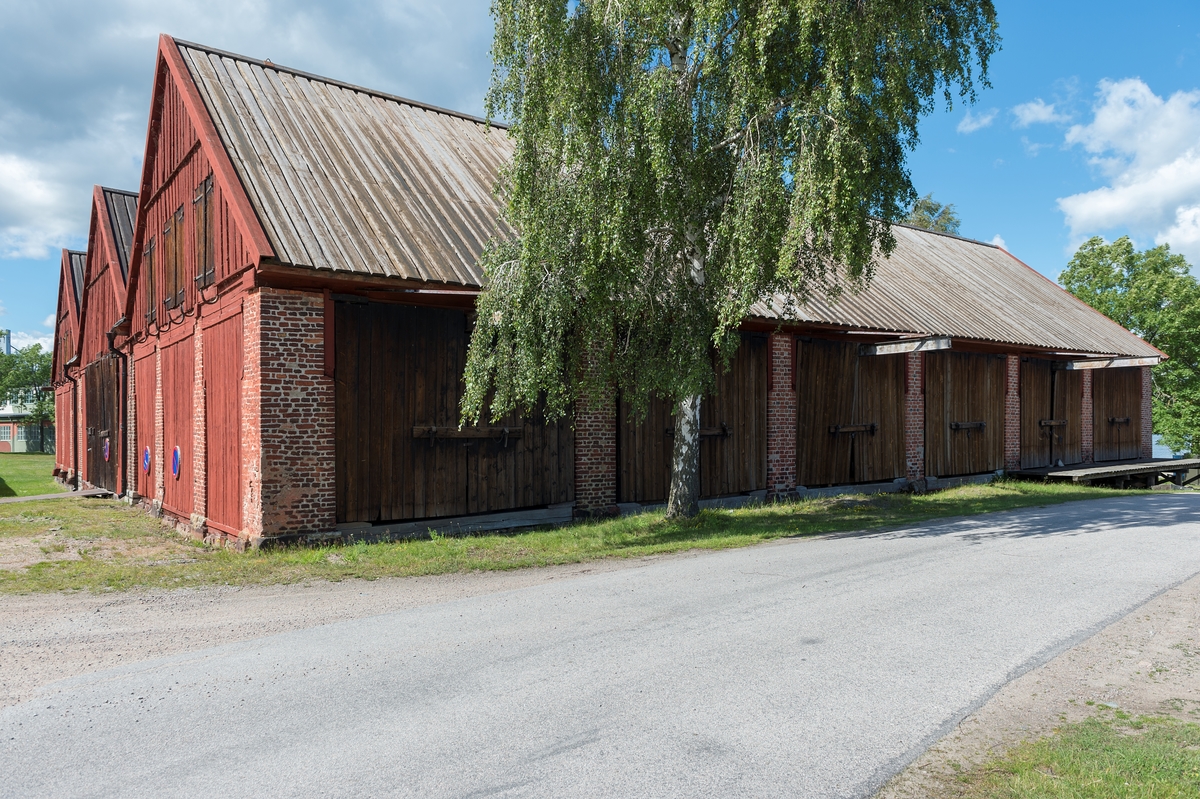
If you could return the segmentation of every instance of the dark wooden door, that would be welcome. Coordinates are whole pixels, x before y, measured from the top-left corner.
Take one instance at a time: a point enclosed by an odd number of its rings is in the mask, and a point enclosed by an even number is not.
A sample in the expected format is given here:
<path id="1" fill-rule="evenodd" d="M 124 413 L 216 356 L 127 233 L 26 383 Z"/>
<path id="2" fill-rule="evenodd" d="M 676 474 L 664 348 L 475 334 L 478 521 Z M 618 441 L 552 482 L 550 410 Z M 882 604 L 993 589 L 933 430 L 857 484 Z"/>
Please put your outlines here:
<path id="1" fill-rule="evenodd" d="M 1111 369 L 1098 369 L 1093 374 L 1094 444 L 1094 460 L 1099 461 L 1134 459 L 1140 457 L 1141 409 L 1141 367 L 1127 367 Z"/>
<path id="2" fill-rule="evenodd" d="M 1021 361 L 1019 394 L 1020 398 L 1021 468 L 1041 468 L 1054 465 L 1061 461 L 1065 466 L 1082 462 L 1082 372 L 1057 368 L 1062 365 L 1045 359 L 1026 358 Z"/>
<path id="3" fill-rule="evenodd" d="M 939 477 L 987 473 L 1004 467 L 1004 401 L 1006 382 L 1006 360 L 1004 356 L 943 351 L 925 354 L 925 398 L 926 474 Z"/>
<path id="4" fill-rule="evenodd" d="M 700 480 L 702 498 L 750 492 L 766 488 L 766 413 L 768 350 L 766 336 L 745 334 L 728 372 L 718 371 L 715 391 L 701 400 Z M 634 418 L 631 405 L 622 399 L 618 403 L 618 502 L 664 502 L 669 495 L 674 426 L 674 406 L 652 396 L 643 419 Z"/>
<path id="5" fill-rule="evenodd" d="M 243 366 L 242 317 L 240 312 L 223 319 L 205 330 L 203 336 L 205 384 L 207 459 L 206 474 L 208 523 L 226 533 L 240 533 L 242 524 L 241 413 Z"/>
<path id="6" fill-rule="evenodd" d="M 393 521 L 465 515 L 568 502 L 573 499 L 574 454 L 572 429 L 568 418 L 549 423 L 538 413 L 525 417 L 518 414 L 459 430 L 459 412 L 469 331 L 465 312 L 377 303 L 336 302 L 335 307 L 336 354 L 335 427 L 336 516 L 338 523 Z"/>
<path id="7" fill-rule="evenodd" d="M 84 376 L 87 428 L 87 480 L 95 486 L 118 492 L 118 455 L 120 447 L 119 412 L 119 391 L 120 369 L 118 356 L 110 355 L 101 358 L 86 367 Z"/>
<path id="8" fill-rule="evenodd" d="M 904 409 L 904 355 L 859 356 L 857 343 L 811 340 L 797 343 L 797 484 L 814 486 L 894 480 L 904 474 L 903 413 Z"/>

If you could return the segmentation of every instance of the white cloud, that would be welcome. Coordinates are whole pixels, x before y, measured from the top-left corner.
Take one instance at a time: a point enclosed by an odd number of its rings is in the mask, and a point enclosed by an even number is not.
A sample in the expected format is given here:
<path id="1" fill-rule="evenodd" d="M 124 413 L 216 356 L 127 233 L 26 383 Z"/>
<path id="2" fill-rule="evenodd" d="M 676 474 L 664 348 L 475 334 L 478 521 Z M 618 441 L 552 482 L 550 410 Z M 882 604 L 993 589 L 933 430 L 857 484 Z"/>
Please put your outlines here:
<path id="1" fill-rule="evenodd" d="M 1054 103 L 1047 104 L 1040 97 L 1035 100 L 1015 106 L 1011 111 L 1016 118 L 1015 127 L 1024 128 L 1034 124 L 1059 123 L 1069 121 L 1069 116 L 1056 112 Z"/>
<path id="2" fill-rule="evenodd" d="M 1200 263 L 1200 91 L 1179 92 L 1164 100 L 1139 79 L 1100 82 L 1092 123 L 1072 126 L 1066 135 L 1067 144 L 1080 146 L 1090 155 L 1089 161 L 1107 180 L 1108 186 L 1058 199 L 1074 240 L 1115 230 L 1154 239 L 1158 243 L 1168 243 L 1195 263 Z"/>
<path id="3" fill-rule="evenodd" d="M 1054 145 L 1029 141 L 1028 137 L 1022 136 L 1021 141 L 1023 147 L 1028 155 L 1032 157 L 1036 157 L 1040 151 Z"/>
<path id="4" fill-rule="evenodd" d="M 991 244 L 1007 251 L 1007 246 L 1005 241 L 1000 234 L 996 234 L 990 241 Z"/>
<path id="5" fill-rule="evenodd" d="M 54 329 L 56 322 L 56 316 L 52 313 L 45 318 L 42 323 L 42 327 L 50 329 Z"/>
<path id="6" fill-rule="evenodd" d="M 956 130 L 962 134 L 969 134 L 989 126 L 993 123 L 998 113 L 998 109 L 992 109 L 977 116 L 968 109 L 963 118 L 958 124 Z"/>
<path id="7" fill-rule="evenodd" d="M 39 334 L 34 334 L 14 331 L 12 334 L 12 346 L 15 348 L 23 349 L 34 344 L 40 344 L 44 350 L 49 350 L 53 348 L 53 340 L 52 336 Z"/>
<path id="8" fill-rule="evenodd" d="M 492 28 L 485 0 L 445 0 L 439 3 L 404 0 L 214 0 L 199 4 L 176 0 L 113 0 L 100 5 L 50 0 L 33 3 L 3 3 L 0 55 L 0 257 L 46 258 L 61 246 L 82 246 L 87 230 L 93 183 L 136 190 L 144 148 L 157 42 L 160 31 L 191 40 L 470 113 L 481 113 L 490 70 L 488 51 Z"/>

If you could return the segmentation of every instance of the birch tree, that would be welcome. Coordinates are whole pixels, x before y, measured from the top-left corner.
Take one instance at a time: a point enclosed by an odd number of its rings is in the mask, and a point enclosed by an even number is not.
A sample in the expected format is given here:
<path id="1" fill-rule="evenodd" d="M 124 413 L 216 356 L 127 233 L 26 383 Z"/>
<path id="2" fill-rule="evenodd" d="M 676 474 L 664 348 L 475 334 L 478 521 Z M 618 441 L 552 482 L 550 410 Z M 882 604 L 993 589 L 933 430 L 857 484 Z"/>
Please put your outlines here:
<path id="1" fill-rule="evenodd" d="M 516 152 L 498 187 L 511 235 L 496 237 L 481 258 L 486 278 L 468 355 L 463 415 L 468 422 L 541 403 L 549 417 L 570 413 L 575 403 L 620 393 L 642 414 L 652 393 L 675 405 L 673 466 L 668 516 L 692 516 L 698 511 L 699 403 L 737 347 L 737 329 L 757 301 L 779 294 L 793 302 L 860 289 L 895 245 L 890 226 L 916 198 L 905 157 L 918 141 L 918 120 L 943 102 L 973 101 L 1000 40 L 991 0 L 696 0 L 494 0 L 493 74 L 486 107 L 490 117 L 507 121 Z"/>

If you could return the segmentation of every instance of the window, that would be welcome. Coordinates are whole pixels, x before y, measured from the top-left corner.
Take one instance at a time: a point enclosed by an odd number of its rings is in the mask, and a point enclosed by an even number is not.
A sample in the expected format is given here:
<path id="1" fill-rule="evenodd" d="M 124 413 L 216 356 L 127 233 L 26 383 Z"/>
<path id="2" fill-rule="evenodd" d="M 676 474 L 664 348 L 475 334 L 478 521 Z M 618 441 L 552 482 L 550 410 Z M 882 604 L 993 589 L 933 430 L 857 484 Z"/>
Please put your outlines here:
<path id="1" fill-rule="evenodd" d="M 146 303 L 145 318 L 148 325 L 156 322 L 156 300 L 155 255 L 155 241 L 152 237 L 144 253 L 143 260 L 143 270 L 145 277 L 145 295 Z"/>
<path id="2" fill-rule="evenodd" d="M 212 209 L 213 179 L 211 174 L 197 189 L 194 199 L 196 286 L 202 288 L 212 285 L 215 279 L 215 255 L 214 251 Z"/>
<path id="3" fill-rule="evenodd" d="M 12 434 L 10 425 L 5 424 L 0 426 L 0 441 L 6 442 L 11 441 Z"/>
<path id="4" fill-rule="evenodd" d="M 17 433 L 16 440 L 19 441 L 23 441 L 27 440 L 27 432 L 25 426 L 18 425 L 16 429 Z"/>
<path id="5" fill-rule="evenodd" d="M 184 300 L 183 259 L 184 209 L 182 204 L 169 221 L 163 231 L 164 305 L 168 309 L 181 306 Z"/>

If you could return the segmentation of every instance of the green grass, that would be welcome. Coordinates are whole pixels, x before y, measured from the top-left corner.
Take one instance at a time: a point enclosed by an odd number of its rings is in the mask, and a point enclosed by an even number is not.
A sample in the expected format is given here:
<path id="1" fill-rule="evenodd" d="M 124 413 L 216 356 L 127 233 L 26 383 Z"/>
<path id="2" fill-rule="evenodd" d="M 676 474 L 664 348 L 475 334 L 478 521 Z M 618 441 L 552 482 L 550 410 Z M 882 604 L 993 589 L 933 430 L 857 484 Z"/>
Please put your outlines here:
<path id="1" fill-rule="evenodd" d="M 1200 796 L 1200 725 L 1164 717 L 1132 719 L 1119 711 L 1113 716 L 1092 718 L 1060 729 L 1055 735 L 1019 745 L 1002 758 L 961 776 L 963 799 L 1167 799 Z"/>
<path id="2" fill-rule="evenodd" d="M 39 453 L 0 453 L 0 497 L 28 496 L 58 492 L 64 490 L 52 477 L 56 457 Z"/>
<path id="3" fill-rule="evenodd" d="M 79 589 L 102 590 L 218 584 L 240 585 L 421 575 L 520 568 L 622 557 L 635 557 L 697 549 L 725 549 L 781 538 L 895 527 L 927 520 L 1133 493 L 1077 486 L 1007 481 L 985 486 L 970 486 L 924 495 L 851 496 L 723 511 L 706 511 L 688 522 L 667 522 L 658 512 L 521 533 L 317 548 L 294 548 L 238 554 L 197 544 L 169 530 L 139 510 L 108 500 L 62 500 L 0 505 L 0 593 Z"/>

